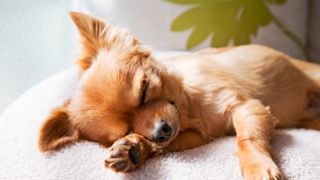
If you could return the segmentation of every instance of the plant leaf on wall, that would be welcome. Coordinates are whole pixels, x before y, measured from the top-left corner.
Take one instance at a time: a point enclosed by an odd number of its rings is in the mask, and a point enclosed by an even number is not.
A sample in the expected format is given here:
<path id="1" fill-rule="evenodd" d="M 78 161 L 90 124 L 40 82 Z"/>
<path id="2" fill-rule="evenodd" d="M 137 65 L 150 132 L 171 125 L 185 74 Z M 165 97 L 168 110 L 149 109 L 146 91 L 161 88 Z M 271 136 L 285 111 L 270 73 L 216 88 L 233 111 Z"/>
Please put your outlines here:
<path id="1" fill-rule="evenodd" d="M 187 10 L 174 19 L 171 25 L 171 30 L 175 32 L 179 32 L 188 30 L 192 30 L 186 44 L 186 49 L 192 49 L 210 37 L 211 37 L 211 47 L 217 47 L 226 46 L 230 43 L 236 45 L 247 44 L 251 42 L 251 38 L 257 35 L 260 27 L 267 26 L 272 22 L 289 38 L 305 53 L 305 47 L 299 38 L 274 16 L 268 7 L 268 4 L 278 5 L 285 4 L 287 0 L 207 0 L 164 0 L 177 5 L 190 6 L 191 8 Z"/>
<path id="2" fill-rule="evenodd" d="M 199 4 L 203 1 L 201 0 L 164 0 L 170 2 L 170 3 L 179 4 L 185 5 L 190 4 Z"/>
<path id="3" fill-rule="evenodd" d="M 196 6 L 178 16 L 173 22 L 171 27 L 172 31 L 178 32 L 193 28 L 193 30 L 187 42 L 187 49 L 190 49 L 196 46 L 202 42 L 211 34 L 213 34 L 211 45 L 215 47 L 218 46 L 226 46 L 231 40 L 236 45 L 250 43 L 250 35 L 255 35 L 259 26 L 266 25 L 272 21 L 272 17 L 266 6 L 261 0 L 250 1 L 228 0 L 230 1 L 204 0 L 198 0 Z M 172 2 L 183 4 L 183 0 L 169 0 Z M 186 3 L 189 5 L 191 0 L 187 0 Z"/>
<path id="4" fill-rule="evenodd" d="M 277 4 L 282 4 L 286 3 L 286 0 L 266 0 L 270 3 Z"/>

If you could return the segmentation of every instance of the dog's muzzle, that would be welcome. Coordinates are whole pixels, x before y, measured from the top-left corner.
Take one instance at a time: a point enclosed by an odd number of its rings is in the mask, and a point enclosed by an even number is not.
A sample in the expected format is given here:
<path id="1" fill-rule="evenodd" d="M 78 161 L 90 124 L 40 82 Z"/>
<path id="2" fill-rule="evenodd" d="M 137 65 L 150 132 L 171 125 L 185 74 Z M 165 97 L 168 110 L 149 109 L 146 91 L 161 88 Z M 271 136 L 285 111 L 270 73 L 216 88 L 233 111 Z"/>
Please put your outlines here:
<path id="1" fill-rule="evenodd" d="M 172 134 L 172 129 L 168 123 L 167 123 L 163 120 L 162 120 L 158 122 L 157 121 L 154 133 L 152 140 L 156 142 L 165 142 L 170 139 L 170 138 Z"/>

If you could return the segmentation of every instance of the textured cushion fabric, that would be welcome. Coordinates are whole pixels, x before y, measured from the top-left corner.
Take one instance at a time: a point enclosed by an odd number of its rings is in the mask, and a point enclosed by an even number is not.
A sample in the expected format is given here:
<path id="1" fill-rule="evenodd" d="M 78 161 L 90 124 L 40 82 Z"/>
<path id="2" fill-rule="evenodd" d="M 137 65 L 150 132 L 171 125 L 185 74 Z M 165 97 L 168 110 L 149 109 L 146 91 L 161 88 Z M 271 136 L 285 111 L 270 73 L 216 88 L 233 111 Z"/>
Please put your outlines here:
<path id="1" fill-rule="evenodd" d="M 35 180 L 54 180 L 101 179 L 176 179 L 214 179 L 237 180 L 241 178 L 239 167 L 238 160 L 234 153 L 236 152 L 236 141 L 235 137 L 225 137 L 217 139 L 207 145 L 194 149 L 176 153 L 172 153 L 148 160 L 140 169 L 127 175 L 119 173 L 115 173 L 108 169 L 104 169 L 104 161 L 107 156 L 105 149 L 94 143 L 88 142 L 81 142 L 54 153 L 49 153 L 43 154 L 38 151 L 37 146 L 38 133 L 40 125 L 48 115 L 51 109 L 62 104 L 64 100 L 70 97 L 76 86 L 79 76 L 79 71 L 76 67 L 62 72 L 52 77 L 37 85 L 25 93 L 9 106 L 0 117 L 0 180 L 30 179 Z M 275 139 L 271 142 L 274 149 L 274 156 L 276 161 L 284 172 L 288 179 L 292 180 L 309 179 L 318 179 L 320 175 L 320 132 L 308 130 L 279 130 L 275 132 Z M 172 54 L 164 53 L 159 53 L 160 56 L 172 56 Z"/>
<path id="2" fill-rule="evenodd" d="M 306 39 L 308 4 L 308 0 L 275 0 L 265 1 L 259 0 L 250 2 L 234 0 L 225 1 L 179 0 L 110 0 L 106 1 L 100 0 L 93 0 L 89 1 L 81 0 L 76 0 L 77 6 L 75 9 L 100 17 L 111 23 L 130 28 L 144 42 L 151 45 L 156 49 L 161 50 L 183 50 L 187 47 L 197 49 L 203 48 L 211 45 L 215 47 L 225 46 L 235 44 L 259 43 L 273 47 L 286 53 L 298 58 L 305 58 L 304 54 L 298 44 L 300 43 L 304 46 Z"/>

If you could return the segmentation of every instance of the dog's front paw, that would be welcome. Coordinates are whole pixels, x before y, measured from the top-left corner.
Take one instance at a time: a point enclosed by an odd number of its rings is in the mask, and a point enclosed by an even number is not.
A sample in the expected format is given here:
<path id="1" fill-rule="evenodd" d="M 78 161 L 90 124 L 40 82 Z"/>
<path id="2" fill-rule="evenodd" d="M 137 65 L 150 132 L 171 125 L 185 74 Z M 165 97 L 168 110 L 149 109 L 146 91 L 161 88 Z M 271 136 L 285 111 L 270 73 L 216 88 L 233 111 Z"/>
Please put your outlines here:
<path id="1" fill-rule="evenodd" d="M 154 148 L 152 143 L 143 137 L 137 134 L 130 134 L 116 141 L 108 150 L 108 156 L 106 160 L 105 161 L 105 166 L 112 169 L 117 172 L 119 171 L 124 172 L 129 172 L 135 169 L 141 165 L 146 159 L 148 157 L 152 154 L 156 153 L 157 150 Z"/>
<path id="2" fill-rule="evenodd" d="M 266 161 L 268 162 L 247 163 L 246 163 L 241 167 L 242 169 L 242 173 L 245 180 L 282 180 L 284 179 L 282 174 L 280 170 L 276 165 L 275 163 L 271 161 Z"/>

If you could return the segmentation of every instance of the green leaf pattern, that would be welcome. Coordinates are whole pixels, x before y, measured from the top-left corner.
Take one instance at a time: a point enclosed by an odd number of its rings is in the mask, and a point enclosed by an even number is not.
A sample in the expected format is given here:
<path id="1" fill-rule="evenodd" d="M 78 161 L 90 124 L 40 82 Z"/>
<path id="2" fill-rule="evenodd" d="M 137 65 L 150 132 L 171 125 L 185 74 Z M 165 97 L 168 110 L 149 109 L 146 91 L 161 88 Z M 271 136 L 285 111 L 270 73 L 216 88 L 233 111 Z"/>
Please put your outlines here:
<path id="1" fill-rule="evenodd" d="M 266 26 L 273 22 L 280 28 L 283 33 L 295 43 L 305 53 L 305 47 L 299 38 L 282 24 L 271 12 L 268 7 L 268 4 L 280 5 L 286 3 L 286 0 L 165 0 L 165 1 L 179 5 L 191 6 L 191 8 L 175 18 L 171 25 L 171 30 L 175 32 L 179 32 L 193 29 L 187 41 L 186 49 L 190 49 L 195 47 L 204 41 L 209 37 L 211 37 L 211 46 L 216 47 L 227 46 L 231 41 L 235 45 L 247 44 L 251 42 L 251 37 L 257 35 L 258 29 L 259 27 Z"/>

